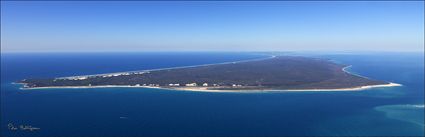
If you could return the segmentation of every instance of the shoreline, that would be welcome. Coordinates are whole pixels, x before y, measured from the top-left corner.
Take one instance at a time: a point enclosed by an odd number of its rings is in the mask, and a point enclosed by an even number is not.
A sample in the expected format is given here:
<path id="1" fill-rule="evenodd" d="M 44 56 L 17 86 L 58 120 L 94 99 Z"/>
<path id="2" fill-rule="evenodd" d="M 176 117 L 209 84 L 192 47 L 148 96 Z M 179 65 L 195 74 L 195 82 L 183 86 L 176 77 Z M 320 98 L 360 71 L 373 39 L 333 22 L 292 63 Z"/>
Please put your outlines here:
<path id="1" fill-rule="evenodd" d="M 371 79 L 365 76 L 360 75 L 349 71 L 345 69 L 348 69 L 352 67 L 352 65 L 348 65 L 348 66 L 343 67 L 341 70 L 346 73 L 356 76 L 368 79 Z"/>
<path id="2" fill-rule="evenodd" d="M 387 84 L 373 85 L 347 88 L 325 89 L 258 89 L 236 90 L 225 90 L 211 89 L 207 89 L 210 87 L 176 87 L 172 88 L 164 87 L 142 86 L 120 85 L 113 85 L 91 86 L 60 86 L 44 87 L 20 88 L 21 90 L 52 89 L 74 89 L 95 88 L 152 88 L 157 89 L 172 90 L 187 91 L 208 92 L 233 92 L 242 93 L 263 92 L 310 92 L 314 91 L 315 92 L 320 91 L 318 92 L 340 91 L 358 91 L 375 88 L 389 87 L 393 87 L 402 86 L 401 84 L 393 83 L 391 82 Z M 24 83 L 13 83 L 16 84 L 26 84 Z"/>
<path id="3" fill-rule="evenodd" d="M 403 86 L 400 84 L 391 82 L 387 84 L 373 85 L 364 86 L 347 88 L 324 89 L 257 89 L 237 90 L 224 90 L 210 89 L 206 89 L 209 87 L 194 87 L 186 88 L 188 87 L 178 88 L 166 88 L 160 87 L 160 89 L 178 90 L 183 91 L 189 91 L 208 92 L 240 92 L 244 93 L 244 92 L 248 93 L 255 92 L 323 92 L 342 91 L 358 91 L 370 89 L 375 88 L 392 87 Z"/>

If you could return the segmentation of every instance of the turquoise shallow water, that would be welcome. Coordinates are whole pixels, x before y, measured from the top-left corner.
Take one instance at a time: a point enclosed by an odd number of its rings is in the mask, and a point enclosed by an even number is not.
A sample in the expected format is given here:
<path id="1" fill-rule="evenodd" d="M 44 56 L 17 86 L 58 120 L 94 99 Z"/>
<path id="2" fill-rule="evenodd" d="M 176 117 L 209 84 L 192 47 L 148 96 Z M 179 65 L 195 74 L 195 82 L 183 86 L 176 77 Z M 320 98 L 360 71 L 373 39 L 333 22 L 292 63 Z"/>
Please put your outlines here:
<path id="1" fill-rule="evenodd" d="M 53 77 L 114 72 L 216 63 L 265 57 L 264 54 L 242 53 L 66 53 L 62 54 L 20 53 L 2 54 L 1 75 L 1 136 L 203 136 L 207 135 L 222 136 L 338 136 L 424 136 L 424 108 L 411 106 L 424 104 L 424 66 L 423 53 L 366 53 L 344 54 L 313 54 L 287 53 L 291 55 L 311 56 L 335 60 L 340 63 L 353 65 L 350 71 L 368 77 L 403 84 L 402 87 L 381 88 L 352 92 L 305 92 L 295 93 L 291 92 L 249 93 L 214 93 L 135 88 L 62 89 L 28 90 L 19 90 L 19 85 L 13 85 L 11 82 L 30 77 Z M 10 123 L 17 125 L 23 124 L 41 128 L 37 131 L 10 131 L 6 126 Z"/>
<path id="2" fill-rule="evenodd" d="M 425 127 L 424 116 L 424 105 L 422 104 L 418 104 L 414 105 L 410 104 L 407 104 L 403 105 L 389 105 L 376 107 L 375 110 L 384 112 L 387 117 L 412 123 L 416 124 L 420 127 Z"/>

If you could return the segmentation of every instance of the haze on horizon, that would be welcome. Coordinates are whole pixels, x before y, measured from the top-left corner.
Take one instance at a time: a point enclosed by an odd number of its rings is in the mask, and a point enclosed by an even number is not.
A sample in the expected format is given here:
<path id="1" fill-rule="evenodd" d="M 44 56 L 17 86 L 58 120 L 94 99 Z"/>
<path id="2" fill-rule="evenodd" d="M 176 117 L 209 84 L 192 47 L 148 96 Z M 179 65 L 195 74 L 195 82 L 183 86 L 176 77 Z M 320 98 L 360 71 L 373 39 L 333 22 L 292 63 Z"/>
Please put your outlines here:
<path id="1" fill-rule="evenodd" d="M 232 2 L 204 1 L 197 2 L 193 1 L 160 2 L 146 1 L 92 1 L 88 2 L 78 1 L 33 2 L 25 1 L 1 1 L 1 52 L 52 52 L 65 51 L 69 52 L 90 51 L 424 51 L 424 1 L 395 2 L 381 1 L 368 2 L 364 1 L 348 2 L 314 2 L 308 1 L 290 2 L 280 1 L 252 2 L 236 1 Z"/>

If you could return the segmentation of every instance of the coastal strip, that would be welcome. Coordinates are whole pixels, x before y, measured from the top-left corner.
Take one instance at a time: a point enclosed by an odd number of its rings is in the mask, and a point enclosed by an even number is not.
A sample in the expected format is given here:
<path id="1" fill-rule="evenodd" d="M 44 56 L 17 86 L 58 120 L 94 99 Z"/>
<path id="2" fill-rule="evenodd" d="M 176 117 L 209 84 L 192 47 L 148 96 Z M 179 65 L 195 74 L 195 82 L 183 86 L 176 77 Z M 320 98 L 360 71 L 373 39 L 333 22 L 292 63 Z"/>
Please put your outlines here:
<path id="1" fill-rule="evenodd" d="M 92 88 L 146 88 L 163 89 L 168 90 L 189 91 L 210 92 L 243 92 L 243 93 L 247 92 L 251 93 L 256 92 L 299 92 L 318 91 L 324 92 L 333 91 L 357 91 L 369 89 L 373 88 L 392 87 L 402 86 L 401 84 L 393 83 L 387 83 L 389 84 L 373 85 L 364 86 L 349 88 L 325 89 L 284 89 L 280 90 L 276 89 L 268 89 L 260 90 L 262 89 L 248 90 L 227 90 L 209 89 L 209 87 L 178 87 L 170 88 L 166 87 L 146 86 L 142 86 L 120 85 L 113 85 L 91 86 L 61 86 L 41 87 L 21 88 L 19 88 L 23 90 L 42 89 L 71 89 Z M 21 83 L 16 83 L 19 84 L 23 84 Z"/>
<path id="2" fill-rule="evenodd" d="M 389 84 L 372 85 L 356 87 L 348 88 L 325 89 L 281 89 L 283 90 L 275 89 L 268 89 L 260 90 L 262 89 L 248 90 L 225 90 L 209 89 L 206 87 L 188 87 L 168 88 L 162 88 L 161 86 L 161 89 L 182 90 L 183 91 L 192 91 L 211 92 L 312 92 L 312 91 L 316 92 L 316 91 L 320 92 L 339 91 L 358 91 L 370 89 L 374 88 L 393 87 L 402 86 L 401 84 L 393 83 L 387 83 Z"/>
<path id="3" fill-rule="evenodd" d="M 342 71 L 347 73 L 353 75 L 364 78 L 369 79 L 371 78 L 369 78 L 364 76 L 351 72 L 346 69 L 348 69 L 352 67 L 352 65 L 348 65 L 350 66 L 347 66 L 343 68 L 342 67 Z"/>

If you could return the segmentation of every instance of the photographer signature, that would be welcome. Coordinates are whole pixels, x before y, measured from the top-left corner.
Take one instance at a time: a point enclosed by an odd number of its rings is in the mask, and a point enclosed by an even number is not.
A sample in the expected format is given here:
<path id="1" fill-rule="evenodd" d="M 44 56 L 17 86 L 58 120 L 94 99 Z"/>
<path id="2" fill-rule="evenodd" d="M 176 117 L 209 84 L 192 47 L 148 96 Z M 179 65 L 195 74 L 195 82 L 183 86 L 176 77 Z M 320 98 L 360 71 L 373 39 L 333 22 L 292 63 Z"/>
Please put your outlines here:
<path id="1" fill-rule="evenodd" d="M 19 130 L 26 131 L 35 131 L 40 129 L 41 128 L 34 127 L 30 125 L 23 125 L 15 126 L 15 125 L 11 123 L 10 122 L 7 126 L 9 130 L 15 131 Z"/>

